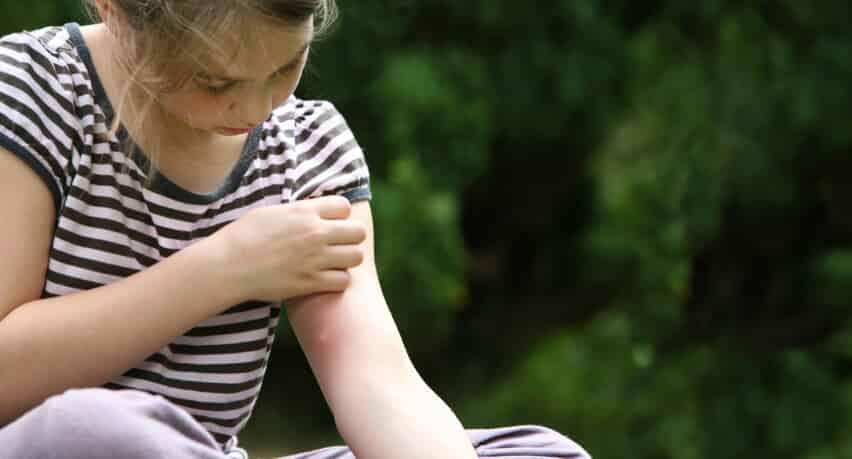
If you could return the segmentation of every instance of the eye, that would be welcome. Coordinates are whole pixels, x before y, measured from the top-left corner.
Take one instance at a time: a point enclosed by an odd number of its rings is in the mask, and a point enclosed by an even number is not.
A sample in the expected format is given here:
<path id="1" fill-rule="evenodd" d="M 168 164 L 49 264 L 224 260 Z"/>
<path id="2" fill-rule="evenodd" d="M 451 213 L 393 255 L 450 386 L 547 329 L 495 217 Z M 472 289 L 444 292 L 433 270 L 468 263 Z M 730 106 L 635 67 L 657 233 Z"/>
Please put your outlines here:
<path id="1" fill-rule="evenodd" d="M 195 82 L 198 87 L 207 91 L 213 94 L 221 94 L 234 87 L 238 83 L 235 81 L 223 80 L 215 81 L 201 75 L 195 77 Z"/>
<path id="2" fill-rule="evenodd" d="M 298 65 L 298 61 L 297 63 L 292 64 L 278 70 L 273 76 L 273 78 L 279 78 L 284 76 L 290 73 L 295 70 Z"/>
<path id="3" fill-rule="evenodd" d="M 219 94 L 223 93 L 232 88 L 236 85 L 236 82 L 230 81 L 231 82 L 226 82 L 214 84 L 213 85 L 209 84 L 204 85 L 204 88 L 208 91 L 214 94 Z"/>

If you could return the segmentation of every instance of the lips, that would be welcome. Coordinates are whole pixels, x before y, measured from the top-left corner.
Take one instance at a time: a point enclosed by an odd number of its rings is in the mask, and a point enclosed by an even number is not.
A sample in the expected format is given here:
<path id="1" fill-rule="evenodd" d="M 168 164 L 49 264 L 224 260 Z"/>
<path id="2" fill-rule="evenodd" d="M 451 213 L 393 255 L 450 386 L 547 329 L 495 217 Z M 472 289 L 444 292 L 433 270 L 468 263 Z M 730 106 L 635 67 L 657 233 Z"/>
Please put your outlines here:
<path id="1" fill-rule="evenodd" d="M 227 135 L 238 135 L 245 134 L 251 131 L 251 129 L 249 128 L 230 128 L 220 127 L 219 131 Z"/>

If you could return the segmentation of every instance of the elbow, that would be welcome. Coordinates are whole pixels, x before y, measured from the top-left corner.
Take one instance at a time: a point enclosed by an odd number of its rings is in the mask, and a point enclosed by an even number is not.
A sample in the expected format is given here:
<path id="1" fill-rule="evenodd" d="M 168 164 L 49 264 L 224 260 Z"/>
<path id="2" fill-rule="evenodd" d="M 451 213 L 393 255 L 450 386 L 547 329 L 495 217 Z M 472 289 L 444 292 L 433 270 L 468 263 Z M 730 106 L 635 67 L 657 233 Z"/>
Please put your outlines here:
<path id="1" fill-rule="evenodd" d="M 312 337 L 310 359 L 320 382 L 332 387 L 336 390 L 344 390 L 348 387 L 360 386 L 366 389 L 390 385 L 405 387 L 421 382 L 420 376 L 413 364 L 398 334 L 394 333 L 390 330 L 385 331 L 373 330 L 376 334 L 368 339 L 358 340 L 348 336 L 349 330 L 332 328 L 327 330 L 320 330 Z"/>
<path id="2" fill-rule="evenodd" d="M 309 358 L 318 381 L 333 412 L 338 413 L 351 406 L 356 411 L 378 406 L 386 406 L 397 398 L 395 394 L 416 392 L 424 383 L 400 341 L 392 335 L 384 337 L 373 336 L 371 340 L 357 342 L 347 338 L 342 330 L 335 330 L 328 333 L 318 333 L 313 336 L 312 351 Z"/>
<path id="3" fill-rule="evenodd" d="M 370 418 L 391 419 L 395 417 L 392 413 L 406 412 L 410 406 L 420 404 L 422 400 L 431 396 L 432 392 L 415 371 L 397 372 L 391 373 L 364 368 L 360 373 L 336 384 L 327 393 L 327 400 L 338 428 L 342 433 L 356 426 L 365 419 L 365 412 Z"/>
<path id="4" fill-rule="evenodd" d="M 9 359 L 6 353 L 0 351 L 0 395 L 0 425 L 0 429 L 7 424 L 15 420 L 23 412 L 20 406 L 21 398 L 19 392 L 16 388 L 18 385 L 12 379 L 14 371 L 10 369 Z"/>
<path id="5" fill-rule="evenodd" d="M 394 406 L 418 394 L 425 394 L 430 390 L 408 359 L 403 360 L 396 360 L 392 362 L 373 362 L 341 369 L 332 377 L 328 379 L 328 383 L 324 389 L 330 407 L 336 416 L 340 413 L 346 412 L 363 413 L 365 409 L 376 409 Z"/>
<path id="6" fill-rule="evenodd" d="M 35 391 L 37 386 L 31 375 L 33 357 L 24 351 L 25 345 L 17 341 L 11 332 L 7 322 L 0 321 L 0 428 L 13 421 L 38 404 L 40 400 Z"/>
<path id="7" fill-rule="evenodd" d="M 4 331 L 5 327 L 2 321 L 0 321 L 0 394 L 6 395 L 14 393 L 10 390 L 15 386 L 9 381 L 16 372 L 13 365 L 11 354 L 13 348 L 10 344 L 7 335 Z M 1 418 L 7 401 L 14 397 L 0 397 L 0 418 Z M 3 425 L 2 418 L 0 420 L 0 425 Z"/>

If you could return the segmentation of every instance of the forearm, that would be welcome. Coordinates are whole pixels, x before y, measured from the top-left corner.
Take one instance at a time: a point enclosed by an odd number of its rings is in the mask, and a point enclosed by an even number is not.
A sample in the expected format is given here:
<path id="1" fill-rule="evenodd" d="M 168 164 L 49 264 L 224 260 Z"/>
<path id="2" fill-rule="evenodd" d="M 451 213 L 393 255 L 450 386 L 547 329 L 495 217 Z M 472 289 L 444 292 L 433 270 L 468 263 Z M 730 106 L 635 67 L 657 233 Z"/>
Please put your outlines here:
<path id="1" fill-rule="evenodd" d="M 198 323 L 232 305 L 236 299 L 229 296 L 212 259 L 203 246 L 196 245 L 182 251 L 150 268 L 109 285 L 82 292 L 32 302 L 19 306 L 0 322 L 0 426 L 13 419 L 51 395 L 72 387 L 98 386 L 117 376 L 155 352 Z"/>
<path id="2" fill-rule="evenodd" d="M 343 295 L 322 295 L 304 299 L 287 310 L 297 336 L 304 349 L 335 418 L 339 432 L 358 458 L 370 459 L 397 458 L 419 458 L 468 459 L 476 457 L 470 441 L 458 419 L 442 400 L 426 385 L 412 364 L 380 294 L 361 291 L 357 287 L 348 289 Z"/>
<path id="3" fill-rule="evenodd" d="M 368 375 L 362 383 L 350 385 L 344 394 L 338 394 L 334 408 L 337 427 L 343 437 L 358 458 L 371 459 L 398 458 L 403 457 L 413 459 L 427 458 L 458 459 L 471 459 L 477 457 L 469 438 L 459 420 L 446 404 L 418 377 L 408 382 L 386 381 Z"/>

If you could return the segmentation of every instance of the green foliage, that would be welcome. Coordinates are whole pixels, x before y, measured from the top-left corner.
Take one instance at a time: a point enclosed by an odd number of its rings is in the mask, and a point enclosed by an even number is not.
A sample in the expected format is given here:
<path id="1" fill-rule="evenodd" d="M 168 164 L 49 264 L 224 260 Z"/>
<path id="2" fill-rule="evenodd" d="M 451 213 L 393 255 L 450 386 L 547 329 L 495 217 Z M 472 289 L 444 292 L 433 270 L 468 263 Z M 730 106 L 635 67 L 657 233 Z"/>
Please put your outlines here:
<path id="1" fill-rule="evenodd" d="M 60 24 L 70 21 L 83 21 L 86 16 L 81 0 L 57 0 L 34 2 L 21 2 L 10 0 L 2 0 L 0 4 L 3 16 L 0 20 L 0 33 L 4 34 L 24 30 L 30 30 L 50 25 Z"/>
<path id="2" fill-rule="evenodd" d="M 817 455 L 848 448 L 848 433 L 852 425 L 848 415 L 850 382 L 832 374 L 830 363 L 813 358 L 812 353 L 795 350 L 787 351 L 762 359 L 742 355 L 738 350 L 707 346 L 699 346 L 658 355 L 653 343 L 644 341 L 635 321 L 625 313 L 613 312 L 602 315 L 587 325 L 581 333 L 567 333 L 539 345 L 513 374 L 486 394 L 465 405 L 462 412 L 468 421 L 477 425 L 499 424 L 508 419 L 526 423 L 544 423 L 572 434 L 600 457 L 740 458 L 745 456 L 774 457 L 796 450 Z"/>
<path id="3" fill-rule="evenodd" d="M 847 249 L 834 251 L 822 257 L 817 258 L 814 279 L 816 287 L 815 289 L 822 303 L 840 308 L 845 308 L 849 305 L 848 301 L 852 296 L 852 250 Z"/>
<path id="4" fill-rule="evenodd" d="M 484 68 L 475 56 L 449 52 L 439 56 L 429 51 L 403 53 L 391 59 L 376 84 L 377 103 L 385 107 L 384 143 L 394 154 L 387 158 L 386 181 L 380 175 L 374 179 L 374 187 L 383 204 L 377 205 L 377 222 L 390 233 L 381 239 L 378 260 L 384 285 L 407 287 L 388 290 L 392 304 L 399 308 L 398 319 L 404 329 L 420 329 L 429 333 L 413 342 L 415 346 L 431 346 L 448 336 L 452 313 L 465 299 L 465 287 L 463 283 L 464 250 L 459 231 L 459 193 L 484 166 L 490 137 L 492 110 L 485 99 L 468 101 L 466 94 L 487 92 Z"/>

